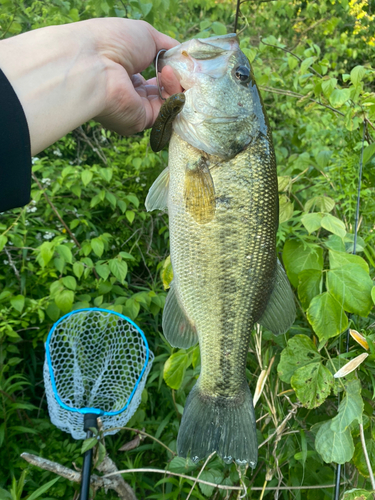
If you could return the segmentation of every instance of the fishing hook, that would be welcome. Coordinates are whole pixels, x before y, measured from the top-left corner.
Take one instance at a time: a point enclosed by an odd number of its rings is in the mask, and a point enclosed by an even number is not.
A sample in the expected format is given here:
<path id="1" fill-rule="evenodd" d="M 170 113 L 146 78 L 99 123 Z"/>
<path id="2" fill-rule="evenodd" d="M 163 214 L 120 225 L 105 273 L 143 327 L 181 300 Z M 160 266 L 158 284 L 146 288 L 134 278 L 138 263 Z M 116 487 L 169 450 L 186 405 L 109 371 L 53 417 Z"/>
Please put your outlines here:
<path id="1" fill-rule="evenodd" d="M 156 56 L 155 62 L 156 76 L 156 80 L 160 98 L 161 99 L 165 101 L 167 99 L 162 96 L 162 87 L 160 87 L 158 67 L 158 62 L 159 56 L 162 52 L 166 52 L 168 50 L 164 49 L 160 49 Z"/>

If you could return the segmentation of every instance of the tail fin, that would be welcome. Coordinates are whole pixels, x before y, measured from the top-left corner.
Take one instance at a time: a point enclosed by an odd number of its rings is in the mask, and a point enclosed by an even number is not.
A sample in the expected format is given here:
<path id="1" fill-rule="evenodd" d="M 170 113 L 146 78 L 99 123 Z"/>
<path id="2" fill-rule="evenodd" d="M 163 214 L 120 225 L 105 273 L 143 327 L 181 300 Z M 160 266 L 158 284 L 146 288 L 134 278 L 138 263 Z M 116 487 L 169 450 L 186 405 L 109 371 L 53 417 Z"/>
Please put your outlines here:
<path id="1" fill-rule="evenodd" d="M 250 467 L 255 468 L 258 456 L 258 449 L 255 418 L 251 394 L 248 385 L 244 383 L 243 391 L 237 398 L 230 398 L 207 396 L 199 389 L 199 380 L 189 395 L 185 406 L 177 441 L 177 451 L 179 456 L 185 457 L 189 456 L 195 461 L 202 459 L 214 451 L 228 463 L 234 461 L 241 464 L 248 463 Z"/>

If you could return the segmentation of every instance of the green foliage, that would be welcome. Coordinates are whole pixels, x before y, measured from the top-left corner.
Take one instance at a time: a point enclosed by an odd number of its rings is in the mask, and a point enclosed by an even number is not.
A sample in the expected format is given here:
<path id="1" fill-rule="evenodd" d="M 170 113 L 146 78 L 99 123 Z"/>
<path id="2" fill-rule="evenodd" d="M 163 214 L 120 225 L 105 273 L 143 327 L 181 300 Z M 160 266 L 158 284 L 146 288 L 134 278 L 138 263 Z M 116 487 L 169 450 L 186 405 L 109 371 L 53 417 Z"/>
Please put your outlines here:
<path id="1" fill-rule="evenodd" d="M 278 0 L 271 2 L 241 2 L 240 45 L 252 64 L 271 124 L 279 170 L 280 224 L 276 242 L 299 305 L 296 323 L 282 338 L 265 331 L 252 332 L 247 371 L 253 393 L 261 370 L 269 370 L 257 408 L 259 451 L 259 471 L 241 471 L 245 485 L 277 487 L 280 480 L 287 486 L 327 485 L 334 483 L 334 463 L 346 463 L 347 488 L 363 488 L 346 492 L 343 498 L 367 500 L 372 494 L 357 422 L 363 422 L 368 455 L 374 464 L 375 298 L 375 239 L 374 224 L 375 150 L 373 141 L 375 117 L 374 69 L 371 65 L 375 41 L 374 2 L 335 0 L 308 1 Z M 162 337 L 161 314 L 172 275 L 167 215 L 146 212 L 143 204 L 149 187 L 167 163 L 167 153 L 154 154 L 149 147 L 148 132 L 124 139 L 90 121 L 33 159 L 34 182 L 32 188 L 32 201 L 27 207 L 0 215 L 0 413 L 0 498 L 73 498 L 77 487 L 62 478 L 55 483 L 54 475 L 26 465 L 19 455 L 26 450 L 67 466 L 82 465 L 81 444 L 55 428 L 49 420 L 41 382 L 44 356 L 43 343 L 53 322 L 72 309 L 93 306 L 116 310 L 135 320 L 144 331 L 156 357 L 138 410 L 127 425 L 143 429 L 169 448 L 147 438 L 124 452 L 118 450 L 135 437 L 126 429 L 106 439 L 107 451 L 120 468 L 158 468 L 197 477 L 203 464 L 175 457 L 176 439 L 186 398 L 199 374 L 199 347 L 173 351 Z M 181 41 L 194 37 L 205 37 L 233 32 L 234 8 L 230 1 L 122 0 L 0 0 L 0 37 L 5 38 L 35 28 L 106 16 L 142 19 Z M 138 472 L 125 477 L 141 499 L 186 499 L 194 482 L 177 477 Z M 346 354 L 343 333 L 348 325 L 363 334 L 369 344 L 369 357 L 345 379 L 333 379 L 334 372 L 364 351 L 353 339 Z M 208 482 L 230 486 L 241 485 L 237 468 L 213 456 L 199 477 Z M 356 197 L 364 121 L 366 125 L 359 227 L 356 251 L 359 255 L 353 255 Z M 280 490 L 279 498 L 331 499 L 332 488 L 313 490 Z M 195 486 L 190 499 L 236 498 L 238 494 L 201 484 Z M 96 453 L 97 462 L 103 459 L 105 448 L 100 440 Z M 115 498 L 114 492 L 97 492 L 97 499 Z M 274 492 L 265 489 L 263 499 L 274 498 Z M 248 498 L 259 498 L 259 491 L 248 491 Z M 144 76 L 154 76 L 151 69 Z"/>
<path id="2" fill-rule="evenodd" d="M 348 462 L 352 459 L 354 451 L 354 445 L 349 426 L 356 420 L 362 424 L 363 401 L 360 394 L 361 386 L 357 380 L 353 380 L 345 386 L 346 393 L 339 407 L 337 416 L 321 425 L 316 436 L 315 445 L 316 449 L 326 463 L 334 462 L 341 464 Z"/>

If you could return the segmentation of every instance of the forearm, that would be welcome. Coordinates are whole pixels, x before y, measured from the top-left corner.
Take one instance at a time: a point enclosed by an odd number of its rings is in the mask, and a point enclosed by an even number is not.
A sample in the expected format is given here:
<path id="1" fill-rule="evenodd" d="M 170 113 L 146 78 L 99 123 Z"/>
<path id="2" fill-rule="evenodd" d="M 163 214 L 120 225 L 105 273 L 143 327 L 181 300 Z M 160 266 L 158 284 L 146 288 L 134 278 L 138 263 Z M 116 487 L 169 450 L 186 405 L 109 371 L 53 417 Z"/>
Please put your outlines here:
<path id="1" fill-rule="evenodd" d="M 0 67 L 11 83 L 24 109 L 29 128 L 32 155 L 36 154 L 84 122 L 102 113 L 105 105 L 106 73 L 105 59 L 99 57 L 96 51 L 92 31 L 88 22 L 79 27 L 79 36 L 77 36 L 77 25 L 74 24 L 44 28 L 5 40 L 0 42 Z M 86 36 L 82 38 L 82 29 L 88 30 Z"/>

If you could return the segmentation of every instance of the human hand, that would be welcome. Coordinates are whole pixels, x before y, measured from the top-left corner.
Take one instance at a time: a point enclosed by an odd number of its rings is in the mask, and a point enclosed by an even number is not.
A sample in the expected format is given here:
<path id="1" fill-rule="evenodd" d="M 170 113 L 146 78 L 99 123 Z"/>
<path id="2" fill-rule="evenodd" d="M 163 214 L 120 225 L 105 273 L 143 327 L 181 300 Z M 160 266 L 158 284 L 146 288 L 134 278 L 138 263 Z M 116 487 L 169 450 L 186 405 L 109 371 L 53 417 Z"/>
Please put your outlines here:
<path id="1" fill-rule="evenodd" d="M 105 64 L 107 79 L 104 110 L 95 118 L 105 126 L 123 135 L 129 135 L 152 126 L 159 112 L 162 102 L 160 98 L 155 78 L 146 81 L 140 73 L 144 70 L 154 61 L 157 54 L 161 49 L 168 49 L 178 45 L 177 41 L 159 32 L 146 22 L 120 19 L 97 19 L 88 21 L 93 34 L 98 53 Z M 168 97 L 172 94 L 182 90 L 180 85 L 171 68 L 164 68 L 163 75 L 164 97 Z"/>
<path id="2" fill-rule="evenodd" d="M 179 43 L 156 30 L 145 22 L 114 18 L 101 18 L 58 26 L 52 26 L 32 31 L 0 41 L 0 66 L 12 85 L 24 109 L 30 133 L 31 153 L 35 155 L 75 128 L 93 118 L 99 120 L 103 125 L 124 135 L 132 134 L 152 125 L 157 116 L 162 102 L 159 97 L 155 79 L 146 82 L 140 73 L 150 65 L 161 48 L 169 49 Z M 181 88 L 171 69 L 169 78 L 164 81 L 164 74 L 168 75 L 168 68 L 163 68 L 163 83 L 167 94 L 179 92 Z"/>

